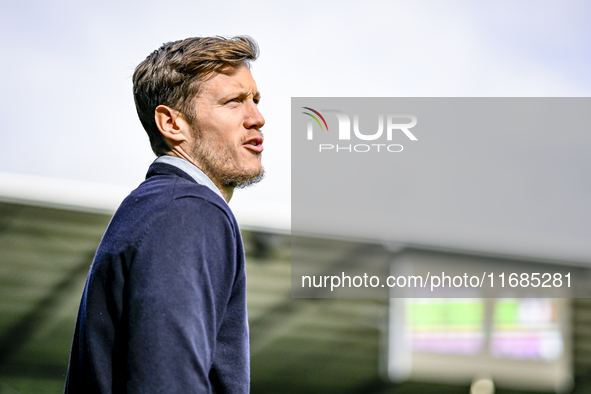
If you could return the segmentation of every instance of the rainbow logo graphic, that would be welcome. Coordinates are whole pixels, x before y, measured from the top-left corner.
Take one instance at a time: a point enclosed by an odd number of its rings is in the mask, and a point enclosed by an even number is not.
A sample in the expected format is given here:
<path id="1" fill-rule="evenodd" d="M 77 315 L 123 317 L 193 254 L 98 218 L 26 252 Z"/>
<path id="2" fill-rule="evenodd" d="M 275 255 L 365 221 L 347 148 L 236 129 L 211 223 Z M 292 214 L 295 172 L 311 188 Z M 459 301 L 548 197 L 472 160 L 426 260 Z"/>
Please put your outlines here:
<path id="1" fill-rule="evenodd" d="M 301 107 L 308 110 L 319 116 L 322 121 L 324 124 L 328 132 L 328 127 L 326 122 L 323 116 L 317 111 L 311 108 L 307 107 Z M 321 124 L 319 119 L 315 116 L 312 114 L 308 112 L 301 112 L 313 118 L 317 122 L 321 129 L 322 131 L 323 129 L 322 124 Z"/>

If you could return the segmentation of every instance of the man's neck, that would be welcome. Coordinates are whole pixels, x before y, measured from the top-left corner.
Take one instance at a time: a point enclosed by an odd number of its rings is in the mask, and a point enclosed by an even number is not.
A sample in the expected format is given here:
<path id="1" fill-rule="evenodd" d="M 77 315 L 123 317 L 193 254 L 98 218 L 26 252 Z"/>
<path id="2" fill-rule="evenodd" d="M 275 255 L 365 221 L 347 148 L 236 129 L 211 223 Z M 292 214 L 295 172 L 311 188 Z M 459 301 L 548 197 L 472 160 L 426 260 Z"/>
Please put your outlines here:
<path id="1" fill-rule="evenodd" d="M 196 167 L 212 181 L 215 186 L 220 192 L 225 201 L 229 203 L 233 195 L 234 187 L 222 185 L 206 171 L 204 170 L 202 166 L 187 154 L 183 151 L 172 150 L 167 153 L 168 156 L 176 157 L 184 160 L 192 164 Z"/>

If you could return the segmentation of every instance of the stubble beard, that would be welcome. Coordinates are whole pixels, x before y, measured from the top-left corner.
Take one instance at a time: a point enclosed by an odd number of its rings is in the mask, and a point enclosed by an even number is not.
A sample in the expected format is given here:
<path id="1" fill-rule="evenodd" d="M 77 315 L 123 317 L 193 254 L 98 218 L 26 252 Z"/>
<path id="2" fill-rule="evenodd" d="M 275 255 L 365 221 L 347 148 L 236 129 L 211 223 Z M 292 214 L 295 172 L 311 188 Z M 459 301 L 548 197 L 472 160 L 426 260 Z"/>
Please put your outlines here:
<path id="1" fill-rule="evenodd" d="M 240 164 L 234 155 L 235 153 L 227 145 L 217 146 L 216 144 L 203 140 L 199 135 L 198 131 L 194 130 L 194 139 L 195 143 L 192 150 L 194 157 L 200 165 L 200 169 L 214 181 L 223 186 L 237 188 L 244 188 L 255 184 L 259 182 L 264 178 L 265 174 L 264 168 L 261 166 L 253 170 L 249 170 Z"/>

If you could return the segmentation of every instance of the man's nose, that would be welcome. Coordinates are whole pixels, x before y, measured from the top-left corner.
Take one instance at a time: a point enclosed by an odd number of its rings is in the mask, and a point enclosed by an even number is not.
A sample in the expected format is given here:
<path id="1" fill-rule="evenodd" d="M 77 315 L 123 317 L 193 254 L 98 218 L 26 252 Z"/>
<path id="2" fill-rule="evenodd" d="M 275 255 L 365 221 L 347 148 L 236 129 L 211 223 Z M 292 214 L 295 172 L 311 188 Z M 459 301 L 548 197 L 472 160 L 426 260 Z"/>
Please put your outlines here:
<path id="1" fill-rule="evenodd" d="M 253 128 L 256 129 L 262 128 L 265 123 L 265 120 L 258 108 L 258 107 L 254 102 L 250 102 L 248 108 L 248 113 L 245 122 L 245 127 L 249 129 Z"/>

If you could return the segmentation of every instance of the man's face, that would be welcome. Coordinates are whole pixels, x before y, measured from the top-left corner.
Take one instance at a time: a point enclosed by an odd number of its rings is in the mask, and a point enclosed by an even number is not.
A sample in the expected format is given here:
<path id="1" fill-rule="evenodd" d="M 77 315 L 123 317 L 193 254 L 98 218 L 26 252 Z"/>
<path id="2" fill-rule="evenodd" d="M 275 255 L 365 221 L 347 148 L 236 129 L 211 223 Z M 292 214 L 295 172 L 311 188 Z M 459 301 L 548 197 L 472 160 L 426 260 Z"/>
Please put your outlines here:
<path id="1" fill-rule="evenodd" d="M 193 141 L 191 149 L 196 164 L 218 185 L 235 187 L 248 185 L 262 179 L 263 173 L 261 158 L 263 138 L 259 129 L 264 125 L 265 121 L 257 107 L 260 96 L 255 82 L 247 66 L 242 65 L 236 68 L 229 68 L 222 73 L 217 73 L 203 84 L 201 92 L 194 103 Z"/>

